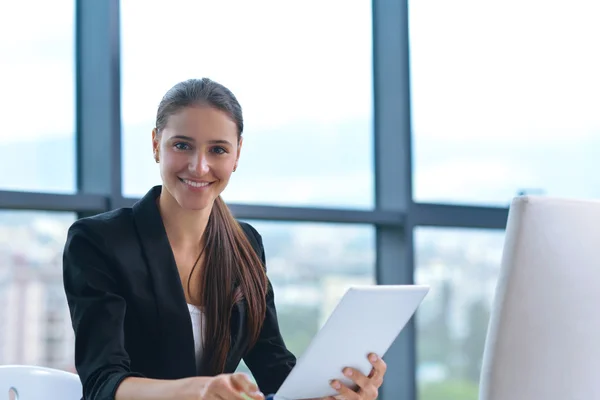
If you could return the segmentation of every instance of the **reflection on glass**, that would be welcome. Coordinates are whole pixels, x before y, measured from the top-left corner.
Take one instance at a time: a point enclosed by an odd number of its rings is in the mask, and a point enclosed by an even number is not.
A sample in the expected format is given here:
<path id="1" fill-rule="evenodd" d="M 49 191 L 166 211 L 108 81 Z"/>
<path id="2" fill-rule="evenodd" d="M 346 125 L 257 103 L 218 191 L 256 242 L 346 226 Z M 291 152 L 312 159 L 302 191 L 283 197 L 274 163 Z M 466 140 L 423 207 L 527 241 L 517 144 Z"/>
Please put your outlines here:
<path id="1" fill-rule="evenodd" d="M 245 117 L 244 142 L 239 167 L 224 195 L 225 200 L 235 202 L 363 208 L 373 207 L 372 73 L 371 1 L 361 0 L 354 1 L 286 2 L 267 0 L 234 3 L 208 0 L 181 0 L 166 2 L 122 1 L 122 41 L 123 191 L 126 196 L 141 196 L 153 185 L 160 182 L 157 165 L 153 161 L 150 143 L 157 105 L 164 94 L 176 82 L 191 78 L 210 77 L 231 89 L 242 105 Z"/>
<path id="2" fill-rule="evenodd" d="M 600 25 L 597 20 L 600 10 L 600 3 L 594 1 L 568 3 L 528 0 L 493 2 L 474 0 L 422 0 L 410 2 L 410 26 L 412 117 L 414 137 L 414 195 L 416 201 L 495 205 L 506 206 L 515 195 L 524 193 L 571 197 L 600 198 L 600 182 L 598 150 L 600 146 L 600 60 L 597 53 Z"/>
<path id="3" fill-rule="evenodd" d="M 297 357 L 302 354 L 314 336 L 324 323 L 347 288 L 353 285 L 375 284 L 375 232 L 372 226 L 310 223 L 267 222 L 249 221 L 262 235 L 266 253 L 268 275 L 274 287 L 276 304 L 281 330 L 286 344 Z M 249 372 L 246 366 L 242 364 L 238 370 Z"/>
<path id="4" fill-rule="evenodd" d="M 0 190 L 15 190 L 70 193 L 75 191 L 75 142 L 74 137 L 75 113 L 74 10 L 75 0 L 59 0 L 53 1 L 35 0 L 31 1 L 9 1 L 0 3 L 0 75 L 2 128 L 0 132 Z"/>
<path id="5" fill-rule="evenodd" d="M 2 324 L 0 331 L 0 364 L 24 364 L 45 366 L 74 372 L 74 338 L 62 281 L 62 254 L 68 229 L 76 217 L 72 213 L 62 213 L 12 211 L 0 211 L 0 320 Z"/>
<path id="6" fill-rule="evenodd" d="M 415 233 L 415 283 L 431 284 L 431 290 L 416 315 L 418 368 L 417 373 L 419 400 L 477 400 L 480 369 L 491 307 L 500 266 L 503 246 L 503 231 L 466 229 L 428 228 L 416 228 Z"/>

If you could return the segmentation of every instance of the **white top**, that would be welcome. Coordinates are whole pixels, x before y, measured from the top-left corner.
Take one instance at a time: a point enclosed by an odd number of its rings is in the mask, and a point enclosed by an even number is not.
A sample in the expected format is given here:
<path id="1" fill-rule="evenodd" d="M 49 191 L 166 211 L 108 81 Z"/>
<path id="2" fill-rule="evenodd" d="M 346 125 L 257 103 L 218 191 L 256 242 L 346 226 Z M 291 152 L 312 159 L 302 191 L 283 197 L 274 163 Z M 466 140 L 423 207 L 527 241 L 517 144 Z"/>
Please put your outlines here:
<path id="1" fill-rule="evenodd" d="M 204 314 L 198 306 L 192 305 L 188 303 L 188 308 L 190 315 L 193 329 L 193 333 L 195 348 L 195 353 L 197 369 L 199 366 L 202 358 L 203 348 L 203 336 L 204 330 L 205 318 Z"/>

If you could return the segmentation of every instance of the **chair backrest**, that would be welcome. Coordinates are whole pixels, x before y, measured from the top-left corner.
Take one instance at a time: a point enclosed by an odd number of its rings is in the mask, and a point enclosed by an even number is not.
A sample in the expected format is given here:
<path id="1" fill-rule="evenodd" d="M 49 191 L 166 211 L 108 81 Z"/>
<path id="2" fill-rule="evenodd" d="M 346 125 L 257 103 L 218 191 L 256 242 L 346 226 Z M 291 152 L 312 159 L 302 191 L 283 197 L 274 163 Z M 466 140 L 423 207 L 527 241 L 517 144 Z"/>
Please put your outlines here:
<path id="1" fill-rule="evenodd" d="M 13 388 L 17 395 L 15 400 L 36 400 L 40 399 L 51 400 L 80 400 L 82 397 L 82 386 L 78 375 L 64 371 L 35 366 L 21 365 L 0 365 L 0 400 L 9 399 L 9 391 Z"/>
<path id="2" fill-rule="evenodd" d="M 522 197 L 514 199 L 510 208 L 501 268 L 484 353 L 480 385 L 480 400 L 579 400 L 600 399 L 600 285 L 600 202 L 537 197 Z"/>

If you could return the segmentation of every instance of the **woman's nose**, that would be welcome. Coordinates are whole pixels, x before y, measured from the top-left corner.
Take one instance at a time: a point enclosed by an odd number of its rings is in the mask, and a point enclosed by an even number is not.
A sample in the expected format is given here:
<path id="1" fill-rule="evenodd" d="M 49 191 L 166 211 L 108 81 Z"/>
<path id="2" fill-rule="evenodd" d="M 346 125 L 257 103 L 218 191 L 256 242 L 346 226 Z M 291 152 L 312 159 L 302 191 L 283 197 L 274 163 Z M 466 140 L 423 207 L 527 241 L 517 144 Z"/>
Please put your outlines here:
<path id="1" fill-rule="evenodd" d="M 198 175 L 202 175 L 207 173 L 210 169 L 208 159 L 205 154 L 200 154 L 193 156 L 193 157 L 190 163 L 190 169 Z"/>

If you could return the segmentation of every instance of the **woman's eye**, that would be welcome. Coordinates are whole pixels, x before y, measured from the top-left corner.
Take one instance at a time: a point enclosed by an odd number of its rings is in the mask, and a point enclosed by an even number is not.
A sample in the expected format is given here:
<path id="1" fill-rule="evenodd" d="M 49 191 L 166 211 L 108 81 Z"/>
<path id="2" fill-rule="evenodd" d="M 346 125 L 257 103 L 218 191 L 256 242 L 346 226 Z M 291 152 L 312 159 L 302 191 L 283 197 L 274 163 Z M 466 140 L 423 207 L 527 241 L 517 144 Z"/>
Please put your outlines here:
<path id="1" fill-rule="evenodd" d="M 178 142 L 174 144 L 174 147 L 178 150 L 187 150 L 191 147 L 186 143 L 180 142 Z"/>
<path id="2" fill-rule="evenodd" d="M 226 149 L 222 148 L 224 147 L 217 146 L 212 149 L 213 152 L 217 154 L 223 154 L 227 153 Z"/>

